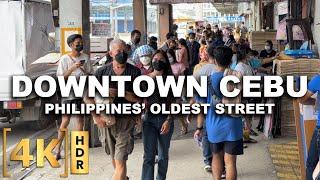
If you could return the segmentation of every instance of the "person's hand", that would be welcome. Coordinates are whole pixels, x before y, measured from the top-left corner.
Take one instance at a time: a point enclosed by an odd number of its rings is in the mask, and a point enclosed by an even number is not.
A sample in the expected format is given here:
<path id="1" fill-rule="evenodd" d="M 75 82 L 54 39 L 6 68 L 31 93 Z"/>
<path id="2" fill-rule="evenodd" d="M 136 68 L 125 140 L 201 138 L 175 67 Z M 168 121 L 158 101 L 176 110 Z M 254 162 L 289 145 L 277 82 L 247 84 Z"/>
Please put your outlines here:
<path id="1" fill-rule="evenodd" d="M 142 100 L 140 98 L 135 95 L 135 94 L 131 92 L 125 91 L 125 99 L 129 101 L 130 102 L 139 102 Z"/>
<path id="2" fill-rule="evenodd" d="M 170 128 L 169 123 L 169 121 L 167 120 L 162 124 L 161 131 L 162 136 L 163 135 L 168 133 Z"/>
<path id="3" fill-rule="evenodd" d="M 70 69 L 72 72 L 78 68 L 81 67 L 82 63 L 81 65 L 81 62 L 75 62 L 71 67 Z"/>
<path id="4" fill-rule="evenodd" d="M 96 123 L 99 128 L 103 128 L 106 127 L 106 122 L 105 122 L 102 120 L 100 115 L 94 115 L 93 118 L 94 122 Z"/>
<path id="5" fill-rule="evenodd" d="M 202 130 L 196 130 L 194 134 L 194 137 L 195 139 L 202 138 L 203 132 L 202 134 Z"/>
<path id="6" fill-rule="evenodd" d="M 117 96 L 117 92 L 118 90 L 114 88 L 109 88 L 109 97 L 116 97 Z"/>

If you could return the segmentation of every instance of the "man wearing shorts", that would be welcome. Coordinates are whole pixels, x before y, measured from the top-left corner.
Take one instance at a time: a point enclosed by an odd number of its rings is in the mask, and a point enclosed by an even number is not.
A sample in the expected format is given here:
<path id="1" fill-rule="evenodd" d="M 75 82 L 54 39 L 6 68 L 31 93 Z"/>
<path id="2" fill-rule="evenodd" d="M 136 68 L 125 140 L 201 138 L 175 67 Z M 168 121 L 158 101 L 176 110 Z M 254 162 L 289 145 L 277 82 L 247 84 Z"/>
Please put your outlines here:
<path id="1" fill-rule="evenodd" d="M 236 159 L 237 155 L 243 155 L 243 142 L 242 138 L 243 134 L 242 127 L 242 121 L 240 117 L 234 117 L 227 114 L 217 114 L 215 111 L 215 103 L 216 99 L 222 99 L 223 95 L 220 90 L 220 82 L 224 75 L 225 70 L 230 67 L 232 56 L 232 50 L 227 47 L 219 47 L 215 48 L 209 47 L 208 50 L 209 58 L 214 61 L 216 68 L 209 78 L 208 91 L 208 97 L 202 100 L 203 103 L 209 103 L 210 107 L 205 117 L 207 135 L 209 140 L 212 153 L 212 170 L 214 179 L 221 179 L 222 174 L 225 167 L 226 173 L 226 179 L 234 180 L 237 179 Z M 195 136 L 199 136 L 203 128 L 203 119 L 198 119 L 198 125 L 196 133 L 195 131 Z"/>
<path id="2" fill-rule="evenodd" d="M 99 127 L 100 137 L 103 147 L 108 155 L 111 155 L 113 165 L 115 169 L 113 176 L 113 179 L 118 180 L 123 180 L 127 179 L 127 173 L 126 162 L 128 159 L 128 155 L 132 152 L 134 144 L 133 140 L 133 131 L 135 124 L 135 117 L 131 115 L 115 115 L 116 123 L 110 127 L 106 127 L 105 123 L 99 115 L 93 113 L 93 118 Z M 114 39 L 110 44 L 110 51 L 109 53 L 112 58 L 112 62 L 98 69 L 95 74 L 96 78 L 101 82 L 103 76 L 131 76 L 132 80 L 131 82 L 126 82 L 125 87 L 125 97 L 117 97 L 117 83 L 112 81 L 111 81 L 109 85 L 110 89 L 109 88 L 110 97 L 114 97 L 113 104 L 134 103 L 140 100 L 133 94 L 133 84 L 134 79 L 140 75 L 140 70 L 127 62 L 128 55 L 126 51 L 125 53 L 126 46 L 125 42 L 119 39 Z M 95 103 L 93 99 L 90 99 L 91 103 Z"/>

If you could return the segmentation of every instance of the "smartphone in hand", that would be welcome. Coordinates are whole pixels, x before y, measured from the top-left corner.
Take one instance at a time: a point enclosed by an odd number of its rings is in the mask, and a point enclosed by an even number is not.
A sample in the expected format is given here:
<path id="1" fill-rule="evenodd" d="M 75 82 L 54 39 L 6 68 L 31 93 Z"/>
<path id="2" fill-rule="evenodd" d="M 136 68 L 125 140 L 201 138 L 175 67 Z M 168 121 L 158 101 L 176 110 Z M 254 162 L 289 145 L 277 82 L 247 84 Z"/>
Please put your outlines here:
<path id="1" fill-rule="evenodd" d="M 85 62 L 85 60 L 82 60 L 78 61 L 82 64 L 80 65 L 83 66 Z"/>

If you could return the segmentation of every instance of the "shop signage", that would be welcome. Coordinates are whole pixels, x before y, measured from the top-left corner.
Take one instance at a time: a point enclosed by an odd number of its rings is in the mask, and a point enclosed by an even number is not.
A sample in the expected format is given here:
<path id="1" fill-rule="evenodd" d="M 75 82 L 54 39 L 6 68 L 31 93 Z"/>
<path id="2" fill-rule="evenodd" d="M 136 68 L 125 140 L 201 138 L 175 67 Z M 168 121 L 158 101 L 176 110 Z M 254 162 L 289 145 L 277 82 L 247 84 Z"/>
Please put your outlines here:
<path id="1" fill-rule="evenodd" d="M 93 23 L 92 26 L 92 35 L 95 36 L 106 36 L 110 37 L 111 35 L 111 28 L 110 24 L 106 23 Z"/>
<path id="2" fill-rule="evenodd" d="M 205 18 L 209 21 L 211 21 L 215 23 L 224 22 L 231 23 L 236 22 L 240 22 L 244 21 L 244 17 L 242 16 L 220 16 L 222 17 L 218 16 L 213 16 Z"/>

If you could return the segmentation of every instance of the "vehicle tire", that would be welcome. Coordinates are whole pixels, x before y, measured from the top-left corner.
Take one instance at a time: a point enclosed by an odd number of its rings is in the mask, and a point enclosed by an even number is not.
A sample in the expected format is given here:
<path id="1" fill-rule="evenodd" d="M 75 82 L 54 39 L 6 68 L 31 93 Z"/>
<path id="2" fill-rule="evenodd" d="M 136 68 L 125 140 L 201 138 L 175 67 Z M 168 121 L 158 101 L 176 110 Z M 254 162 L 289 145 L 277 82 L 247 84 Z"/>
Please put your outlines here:
<path id="1" fill-rule="evenodd" d="M 45 115 L 44 110 L 44 104 L 46 103 L 41 103 L 41 107 L 39 111 L 39 119 L 35 121 L 31 121 L 30 124 L 31 128 L 35 130 L 41 130 L 46 128 L 49 127 L 50 124 L 54 123 L 57 118 L 56 119 L 55 116 L 50 114 L 51 115 Z M 58 119 L 62 119 L 60 118 L 58 118 Z"/>

